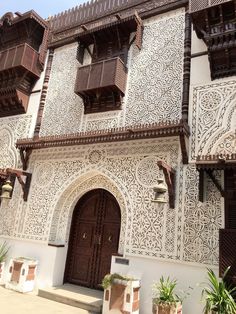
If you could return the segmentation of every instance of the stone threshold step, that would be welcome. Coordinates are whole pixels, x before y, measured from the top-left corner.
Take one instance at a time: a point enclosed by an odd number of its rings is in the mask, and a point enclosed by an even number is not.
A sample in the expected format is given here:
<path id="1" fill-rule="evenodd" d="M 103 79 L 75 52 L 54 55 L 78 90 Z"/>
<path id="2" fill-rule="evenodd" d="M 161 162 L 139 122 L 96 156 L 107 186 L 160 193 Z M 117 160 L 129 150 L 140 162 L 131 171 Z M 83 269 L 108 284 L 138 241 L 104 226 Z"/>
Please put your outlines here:
<path id="1" fill-rule="evenodd" d="M 51 300 L 62 303 L 88 311 L 90 313 L 102 313 L 103 292 L 101 291 L 91 289 L 83 287 L 70 284 L 64 284 L 66 285 L 55 287 L 44 288 L 38 290 L 38 296 Z"/>

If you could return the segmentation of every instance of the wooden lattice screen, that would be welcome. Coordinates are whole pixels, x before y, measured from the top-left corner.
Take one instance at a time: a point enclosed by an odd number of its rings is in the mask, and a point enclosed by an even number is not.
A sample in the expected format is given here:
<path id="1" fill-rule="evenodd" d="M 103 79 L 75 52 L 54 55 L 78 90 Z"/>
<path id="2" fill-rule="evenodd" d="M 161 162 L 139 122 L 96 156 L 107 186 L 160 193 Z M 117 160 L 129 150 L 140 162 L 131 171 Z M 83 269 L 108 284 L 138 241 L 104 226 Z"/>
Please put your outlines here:
<path id="1" fill-rule="evenodd" d="M 219 240 L 219 245 L 220 261 L 219 266 L 220 276 L 222 277 L 226 269 L 230 266 L 230 269 L 228 274 L 231 280 L 235 283 L 236 283 L 236 229 L 220 229 Z"/>
<path id="2" fill-rule="evenodd" d="M 191 13 L 203 10 L 213 6 L 221 4 L 230 1 L 228 0 L 190 0 L 189 4 L 190 10 Z"/>

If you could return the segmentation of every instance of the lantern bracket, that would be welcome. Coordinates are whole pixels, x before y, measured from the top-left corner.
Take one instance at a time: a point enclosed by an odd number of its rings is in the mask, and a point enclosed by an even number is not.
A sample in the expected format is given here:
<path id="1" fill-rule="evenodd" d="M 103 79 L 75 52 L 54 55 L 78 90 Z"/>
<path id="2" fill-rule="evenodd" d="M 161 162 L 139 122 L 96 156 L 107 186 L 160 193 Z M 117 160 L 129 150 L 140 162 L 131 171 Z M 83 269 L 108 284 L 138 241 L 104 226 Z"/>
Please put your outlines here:
<path id="1" fill-rule="evenodd" d="M 174 208 L 175 206 L 175 170 L 170 166 L 162 160 L 157 162 L 158 167 L 162 170 L 163 170 L 164 175 L 166 184 L 167 184 L 169 197 L 169 204 L 170 208 Z"/>
<path id="2" fill-rule="evenodd" d="M 23 194 L 23 200 L 27 202 L 29 191 L 32 175 L 32 174 L 21 170 L 9 168 L 7 168 L 6 171 L 7 176 L 11 178 L 17 178 L 18 181 L 22 188 Z M 22 178 L 25 177 L 25 179 Z"/>

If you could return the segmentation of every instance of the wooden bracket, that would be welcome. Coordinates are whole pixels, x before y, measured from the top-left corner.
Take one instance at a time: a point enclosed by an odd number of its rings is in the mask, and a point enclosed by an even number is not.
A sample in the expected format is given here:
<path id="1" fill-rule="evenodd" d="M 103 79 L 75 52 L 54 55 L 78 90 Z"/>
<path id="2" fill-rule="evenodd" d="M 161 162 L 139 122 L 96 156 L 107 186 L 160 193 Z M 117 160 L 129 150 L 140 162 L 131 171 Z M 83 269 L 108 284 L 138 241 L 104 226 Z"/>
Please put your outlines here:
<path id="1" fill-rule="evenodd" d="M 157 164 L 161 170 L 163 170 L 164 175 L 166 183 L 168 188 L 169 200 L 169 204 L 170 208 L 174 208 L 175 206 L 175 170 L 170 166 L 163 161 L 161 160 L 162 161 L 158 161 Z"/>
<path id="2" fill-rule="evenodd" d="M 182 134 L 179 136 L 180 140 L 181 152 L 182 156 L 182 160 L 183 164 L 188 164 L 188 152 L 187 148 L 188 146 L 186 142 L 186 140 L 187 140 L 185 135 L 183 134 Z"/>
<path id="3" fill-rule="evenodd" d="M 224 197 L 225 193 L 224 194 L 224 190 L 221 185 L 216 178 L 213 173 L 214 170 L 212 169 L 207 169 L 205 170 L 207 174 L 210 178 L 214 184 L 221 194 L 222 197 Z"/>
<path id="4" fill-rule="evenodd" d="M 219 191 L 222 197 L 224 197 L 225 193 L 224 190 L 221 185 L 216 178 L 213 173 L 214 171 L 214 169 L 198 169 L 199 171 L 199 200 L 200 202 L 204 202 L 204 194 L 205 188 L 204 175 L 204 171 L 206 172 L 208 176 L 212 181 L 216 187 Z"/>
<path id="5" fill-rule="evenodd" d="M 24 201 L 27 201 L 28 197 L 31 180 L 32 174 L 21 170 L 9 168 L 7 168 L 6 171 L 6 173 L 11 180 L 12 182 L 12 176 L 14 180 L 16 177 L 22 188 L 23 193 L 23 197 Z M 22 177 L 25 177 L 25 179 L 24 181 Z"/>
<path id="6" fill-rule="evenodd" d="M 20 156 L 22 164 L 23 170 L 27 170 L 29 161 L 29 158 L 32 152 L 32 149 L 28 148 L 21 148 L 19 149 L 20 151 Z"/>
<path id="7" fill-rule="evenodd" d="M 144 30 L 143 22 L 139 15 L 138 14 L 136 10 L 135 12 L 135 20 L 137 24 L 136 36 L 135 43 L 139 50 L 141 50 L 142 46 L 143 28 Z"/>

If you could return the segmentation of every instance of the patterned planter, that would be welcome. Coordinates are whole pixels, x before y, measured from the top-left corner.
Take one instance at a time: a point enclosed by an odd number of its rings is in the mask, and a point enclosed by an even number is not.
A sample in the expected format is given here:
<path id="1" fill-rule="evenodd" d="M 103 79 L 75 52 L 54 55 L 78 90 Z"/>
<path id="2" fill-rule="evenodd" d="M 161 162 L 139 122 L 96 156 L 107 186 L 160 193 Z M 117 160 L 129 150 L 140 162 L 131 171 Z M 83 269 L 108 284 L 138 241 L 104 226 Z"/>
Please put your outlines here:
<path id="1" fill-rule="evenodd" d="M 1 262 L 0 265 L 0 284 L 4 284 L 3 277 L 3 275 L 5 267 L 5 262 Z"/>
<path id="2" fill-rule="evenodd" d="M 113 284 L 109 288 L 104 291 L 103 308 L 103 314 L 113 313 L 134 314 L 139 314 L 139 297 L 140 281 L 138 280 L 128 281 L 115 279 Z"/>
<path id="3" fill-rule="evenodd" d="M 153 314 L 182 314 L 182 305 L 181 303 L 173 304 L 166 304 L 162 303 L 164 304 L 157 304 L 159 305 L 154 304 L 153 307 Z"/>
<path id="4" fill-rule="evenodd" d="M 21 292 L 29 292 L 33 290 L 34 288 L 35 280 L 35 276 L 37 264 L 37 261 L 32 259 L 23 257 L 21 257 L 17 258 L 11 259 L 7 276 L 7 279 L 5 287 L 9 289 L 10 289 Z"/>

